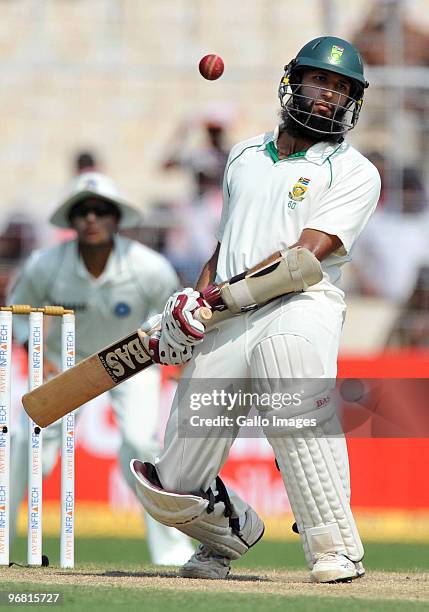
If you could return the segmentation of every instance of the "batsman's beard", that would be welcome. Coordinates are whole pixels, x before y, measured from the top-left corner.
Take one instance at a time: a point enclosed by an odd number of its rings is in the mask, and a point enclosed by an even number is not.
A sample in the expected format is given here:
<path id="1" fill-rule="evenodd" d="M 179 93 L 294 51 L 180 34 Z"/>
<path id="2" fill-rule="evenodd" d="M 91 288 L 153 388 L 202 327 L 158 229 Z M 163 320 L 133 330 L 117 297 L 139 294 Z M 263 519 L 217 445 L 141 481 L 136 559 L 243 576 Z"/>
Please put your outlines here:
<path id="1" fill-rule="evenodd" d="M 332 134 L 332 125 L 337 131 L 341 124 L 345 111 L 341 111 L 337 110 L 334 116 L 325 116 L 315 113 L 311 115 L 313 107 L 319 100 L 310 100 L 306 102 L 301 101 L 300 105 L 284 107 L 280 110 L 282 129 L 286 131 L 291 136 L 311 139 L 313 142 L 328 141 L 338 141 L 342 139 L 345 131 L 340 134 Z"/>

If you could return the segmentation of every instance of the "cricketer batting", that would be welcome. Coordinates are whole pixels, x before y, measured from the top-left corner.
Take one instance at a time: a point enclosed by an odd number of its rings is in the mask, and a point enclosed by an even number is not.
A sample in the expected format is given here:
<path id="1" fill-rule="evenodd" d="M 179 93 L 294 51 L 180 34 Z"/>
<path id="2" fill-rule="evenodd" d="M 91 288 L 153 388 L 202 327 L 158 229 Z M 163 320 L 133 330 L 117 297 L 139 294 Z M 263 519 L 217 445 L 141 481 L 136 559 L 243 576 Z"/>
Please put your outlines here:
<path id="1" fill-rule="evenodd" d="M 307 43 L 286 67 L 279 88 L 281 124 L 271 131 L 239 143 L 231 151 L 224 177 L 224 203 L 216 251 L 203 270 L 196 291 L 186 290 L 171 297 L 163 311 L 160 334 L 167 345 L 174 340 L 175 359 L 182 349 L 183 363 L 189 358 L 185 348 L 194 343 L 194 358 L 184 371 L 187 381 L 212 378 L 247 379 L 249 388 L 275 392 L 277 380 L 286 385 L 295 378 L 315 380 L 314 393 L 306 396 L 297 409 L 290 405 L 283 416 L 308 418 L 307 432 L 274 431 L 270 424 L 263 429 L 272 447 L 286 488 L 313 582 L 349 581 L 363 575 L 363 547 L 350 507 L 350 487 L 347 448 L 344 435 L 328 436 L 332 404 L 329 382 L 335 377 L 339 341 L 345 310 L 344 294 L 339 285 L 342 267 L 350 258 L 355 243 L 376 206 L 380 190 L 380 178 L 374 166 L 344 140 L 347 132 L 357 125 L 366 83 L 360 53 L 345 40 L 325 35 Z M 136 460 L 131 463 L 141 503 L 154 518 L 199 540 L 201 544 L 180 572 L 184 577 L 225 579 L 230 569 L 231 561 L 240 557 L 263 536 L 263 522 L 245 500 L 224 485 L 219 475 L 234 438 L 224 427 L 213 427 L 205 438 L 181 435 L 177 424 L 183 399 L 176 395 L 167 429 L 164 449 L 154 464 Z M 253 266 L 277 250 L 290 251 L 297 246 L 310 250 L 320 262 L 323 278 L 313 286 L 298 285 L 289 289 L 290 293 L 235 318 L 224 320 L 208 333 L 191 315 L 197 300 L 208 291 L 213 281 L 221 282 Z M 212 405 L 211 416 L 234 416 L 234 409 Z M 169 364 L 172 354 L 165 350 L 159 361 Z M 289 261 L 294 276 L 301 267 Z"/>

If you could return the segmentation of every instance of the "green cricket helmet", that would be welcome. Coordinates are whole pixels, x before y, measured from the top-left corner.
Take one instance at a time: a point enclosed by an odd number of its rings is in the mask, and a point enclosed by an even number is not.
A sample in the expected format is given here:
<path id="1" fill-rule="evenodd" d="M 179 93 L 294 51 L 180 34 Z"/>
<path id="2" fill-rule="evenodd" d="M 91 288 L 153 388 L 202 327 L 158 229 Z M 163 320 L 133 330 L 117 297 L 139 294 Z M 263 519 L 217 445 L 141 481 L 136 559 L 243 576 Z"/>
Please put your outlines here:
<path id="1" fill-rule="evenodd" d="M 305 45 L 291 62 L 285 66 L 285 71 L 280 83 L 278 93 L 281 105 L 287 115 L 303 127 L 320 134 L 340 136 L 355 127 L 363 101 L 364 89 L 368 87 L 368 82 L 365 80 L 362 57 L 356 48 L 345 40 L 331 36 L 317 37 Z M 347 78 L 351 84 L 350 96 L 342 94 L 334 108 L 331 117 L 317 115 L 313 110 L 314 102 L 320 95 L 321 90 L 327 90 L 321 86 L 314 97 L 305 96 L 300 93 L 302 72 L 308 69 L 321 69 L 339 74 Z"/>

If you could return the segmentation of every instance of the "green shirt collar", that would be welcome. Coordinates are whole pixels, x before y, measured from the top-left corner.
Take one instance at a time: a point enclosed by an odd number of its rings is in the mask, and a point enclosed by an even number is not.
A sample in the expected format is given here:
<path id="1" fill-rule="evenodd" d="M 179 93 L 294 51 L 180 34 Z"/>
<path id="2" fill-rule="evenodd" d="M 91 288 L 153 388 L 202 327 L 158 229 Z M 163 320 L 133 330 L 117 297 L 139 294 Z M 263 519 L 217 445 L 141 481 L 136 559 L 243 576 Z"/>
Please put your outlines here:
<path id="1" fill-rule="evenodd" d="M 277 147 L 276 145 L 279 134 L 279 125 L 271 132 L 267 133 L 263 143 L 257 150 L 266 150 L 274 163 L 298 159 L 305 159 L 310 162 L 320 165 L 324 163 L 335 154 L 348 148 L 348 146 L 346 142 L 338 143 L 318 142 L 306 151 L 295 153 L 283 159 L 279 159 Z"/>
<path id="2" fill-rule="evenodd" d="M 306 156 L 306 152 L 304 151 L 295 153 L 281 160 L 279 158 L 278 151 L 275 142 L 272 140 L 266 144 L 266 149 L 268 152 L 271 158 L 275 163 L 279 161 L 284 161 L 296 158 L 302 158 Z"/>

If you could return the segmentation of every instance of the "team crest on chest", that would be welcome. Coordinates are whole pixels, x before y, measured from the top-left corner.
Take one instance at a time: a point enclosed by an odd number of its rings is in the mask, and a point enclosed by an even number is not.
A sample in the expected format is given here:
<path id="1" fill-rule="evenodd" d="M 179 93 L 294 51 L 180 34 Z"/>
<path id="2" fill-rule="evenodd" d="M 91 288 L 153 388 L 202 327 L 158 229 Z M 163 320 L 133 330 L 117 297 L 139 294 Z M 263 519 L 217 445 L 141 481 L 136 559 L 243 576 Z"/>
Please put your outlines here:
<path id="1" fill-rule="evenodd" d="M 300 177 L 293 187 L 291 191 L 290 190 L 288 195 L 290 199 L 287 207 L 294 209 L 296 205 L 296 203 L 301 202 L 304 198 L 310 182 L 310 178 Z"/>

